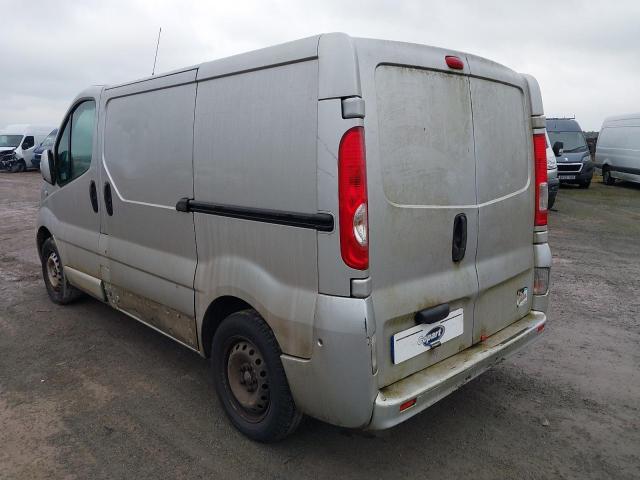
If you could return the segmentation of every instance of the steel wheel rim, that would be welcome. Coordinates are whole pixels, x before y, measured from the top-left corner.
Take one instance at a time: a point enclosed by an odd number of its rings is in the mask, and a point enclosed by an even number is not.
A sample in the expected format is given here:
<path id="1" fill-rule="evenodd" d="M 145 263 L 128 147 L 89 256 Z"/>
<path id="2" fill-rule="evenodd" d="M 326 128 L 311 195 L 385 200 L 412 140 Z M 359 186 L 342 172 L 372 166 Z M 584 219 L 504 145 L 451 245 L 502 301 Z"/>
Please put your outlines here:
<path id="1" fill-rule="evenodd" d="M 242 337 L 236 337 L 230 342 L 226 357 L 226 371 L 227 381 L 235 408 L 246 420 L 253 423 L 261 421 L 266 415 L 270 406 L 269 377 L 267 367 L 261 352 L 251 341 Z"/>
<path id="2" fill-rule="evenodd" d="M 62 284 L 62 270 L 59 258 L 55 252 L 51 252 L 47 258 L 46 267 L 47 276 L 50 284 L 54 290 L 58 290 Z"/>

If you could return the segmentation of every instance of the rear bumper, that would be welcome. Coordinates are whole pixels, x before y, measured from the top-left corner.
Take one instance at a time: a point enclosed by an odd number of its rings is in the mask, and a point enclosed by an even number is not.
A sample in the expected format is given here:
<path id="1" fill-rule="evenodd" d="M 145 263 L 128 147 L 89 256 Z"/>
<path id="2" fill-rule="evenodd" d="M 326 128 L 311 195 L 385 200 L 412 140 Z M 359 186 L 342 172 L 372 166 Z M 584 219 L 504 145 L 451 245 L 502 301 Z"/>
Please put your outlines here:
<path id="1" fill-rule="evenodd" d="M 504 358 L 516 352 L 538 338 L 546 322 L 545 312 L 531 311 L 527 316 L 493 335 L 484 342 L 471 347 L 428 368 L 424 369 L 380 390 L 374 404 L 372 419 L 367 428 L 374 430 L 390 428 L 414 416 L 476 377 Z M 400 413 L 400 405 L 415 398 L 416 404 Z"/>

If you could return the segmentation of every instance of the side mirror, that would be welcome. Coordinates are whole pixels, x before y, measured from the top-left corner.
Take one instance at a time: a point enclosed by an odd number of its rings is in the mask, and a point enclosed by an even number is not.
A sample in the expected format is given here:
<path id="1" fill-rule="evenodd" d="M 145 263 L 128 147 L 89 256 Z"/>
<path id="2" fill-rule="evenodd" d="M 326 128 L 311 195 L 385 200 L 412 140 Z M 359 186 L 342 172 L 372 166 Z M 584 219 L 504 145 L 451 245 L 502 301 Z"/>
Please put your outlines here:
<path id="1" fill-rule="evenodd" d="M 554 153 L 555 156 L 558 157 L 562 155 L 563 151 L 563 142 L 560 142 L 558 141 L 554 143 L 552 149 Z"/>
<path id="2" fill-rule="evenodd" d="M 41 157 L 40 168 L 41 174 L 44 180 L 48 183 L 53 185 L 55 182 L 55 172 L 53 158 L 53 154 L 51 150 L 45 149 L 42 153 Z"/>

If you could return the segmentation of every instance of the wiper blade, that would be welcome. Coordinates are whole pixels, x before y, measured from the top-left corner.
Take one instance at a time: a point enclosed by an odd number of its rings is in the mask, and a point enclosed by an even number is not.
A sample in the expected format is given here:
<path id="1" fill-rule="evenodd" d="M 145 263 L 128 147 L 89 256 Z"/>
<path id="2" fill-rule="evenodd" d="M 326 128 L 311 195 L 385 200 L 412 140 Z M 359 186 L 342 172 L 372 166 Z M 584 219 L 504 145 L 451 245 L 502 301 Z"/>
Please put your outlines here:
<path id="1" fill-rule="evenodd" d="M 587 148 L 584 146 L 578 146 L 578 147 L 571 149 L 564 149 L 562 150 L 566 153 L 574 152 Z"/>

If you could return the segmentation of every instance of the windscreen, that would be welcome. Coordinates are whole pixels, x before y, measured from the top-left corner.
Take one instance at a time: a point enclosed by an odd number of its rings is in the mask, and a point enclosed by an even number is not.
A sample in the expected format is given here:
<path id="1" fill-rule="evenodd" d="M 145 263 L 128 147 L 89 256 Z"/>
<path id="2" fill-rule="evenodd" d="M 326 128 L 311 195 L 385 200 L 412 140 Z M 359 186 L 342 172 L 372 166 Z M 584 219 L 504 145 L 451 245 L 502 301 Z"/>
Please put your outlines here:
<path id="1" fill-rule="evenodd" d="M 587 150 L 587 145 L 582 132 L 575 132 L 549 131 L 548 134 L 550 138 L 552 146 L 557 142 L 563 142 L 563 152 L 577 152 Z"/>
<path id="2" fill-rule="evenodd" d="M 14 148 L 18 146 L 19 145 L 22 138 L 22 135 L 0 135 L 0 147 L 9 147 Z"/>
<path id="3" fill-rule="evenodd" d="M 41 144 L 41 147 L 48 148 L 52 147 L 54 145 L 57 131 L 55 132 L 50 134 L 45 138 Z"/>

